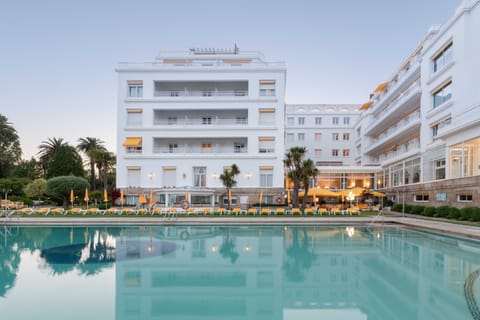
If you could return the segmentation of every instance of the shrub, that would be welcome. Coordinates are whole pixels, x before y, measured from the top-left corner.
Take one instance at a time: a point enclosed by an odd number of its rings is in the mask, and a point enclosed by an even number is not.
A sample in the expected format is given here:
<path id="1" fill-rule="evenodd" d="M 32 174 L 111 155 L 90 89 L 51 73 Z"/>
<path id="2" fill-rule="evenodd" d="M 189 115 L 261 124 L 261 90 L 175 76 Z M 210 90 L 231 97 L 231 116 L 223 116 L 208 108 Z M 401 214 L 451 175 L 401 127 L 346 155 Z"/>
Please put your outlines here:
<path id="1" fill-rule="evenodd" d="M 395 204 L 394 206 L 393 204 L 392 210 L 398 212 L 402 212 L 402 204 Z"/>
<path id="2" fill-rule="evenodd" d="M 460 209 L 454 207 L 450 207 L 449 209 L 449 213 L 447 217 L 447 218 L 452 219 L 458 219 L 460 216 Z"/>
<path id="3" fill-rule="evenodd" d="M 436 217 L 446 218 L 447 217 L 449 213 L 449 209 L 451 209 L 447 206 L 441 206 L 436 208 L 436 213 L 433 215 Z"/>
<path id="4" fill-rule="evenodd" d="M 405 213 L 413 213 L 413 209 L 412 211 L 413 206 L 411 205 L 405 205 Z"/>
<path id="5" fill-rule="evenodd" d="M 432 217 L 436 214 L 436 208 L 434 207 L 425 207 L 423 213 L 425 216 Z"/>
<path id="6" fill-rule="evenodd" d="M 415 205 L 413 207 L 412 205 L 411 213 L 415 214 L 420 215 L 423 213 L 424 209 L 424 207 L 423 206 Z"/>
<path id="7" fill-rule="evenodd" d="M 469 220 L 473 217 L 474 213 L 474 208 L 472 207 L 467 207 L 460 209 L 460 215 L 459 219 L 462 220 Z"/>

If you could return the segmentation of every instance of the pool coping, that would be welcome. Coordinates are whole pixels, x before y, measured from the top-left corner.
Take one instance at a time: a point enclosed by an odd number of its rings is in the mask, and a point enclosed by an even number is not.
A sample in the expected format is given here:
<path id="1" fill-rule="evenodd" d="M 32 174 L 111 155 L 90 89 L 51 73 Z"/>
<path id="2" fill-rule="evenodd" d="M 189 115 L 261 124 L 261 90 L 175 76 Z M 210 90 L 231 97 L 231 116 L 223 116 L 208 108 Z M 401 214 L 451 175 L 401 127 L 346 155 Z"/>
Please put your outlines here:
<path id="1" fill-rule="evenodd" d="M 393 224 L 418 229 L 428 230 L 436 232 L 471 238 L 480 240 L 480 227 L 456 224 L 440 221 L 434 221 L 408 217 L 388 216 L 381 216 L 378 218 L 374 216 L 362 217 L 227 217 L 210 217 L 205 217 L 106 217 L 43 217 L 39 218 L 19 217 L 2 218 L 4 225 L 12 226 L 17 225 L 53 225 L 57 226 L 88 225 L 113 225 L 117 224 L 130 225 L 142 225 L 146 224 L 157 225 L 194 225 L 217 224 L 234 225 L 238 224 L 247 225 L 306 225 L 310 224 L 321 225 L 330 225 L 335 224 L 352 225 L 359 224 L 372 225 Z"/>

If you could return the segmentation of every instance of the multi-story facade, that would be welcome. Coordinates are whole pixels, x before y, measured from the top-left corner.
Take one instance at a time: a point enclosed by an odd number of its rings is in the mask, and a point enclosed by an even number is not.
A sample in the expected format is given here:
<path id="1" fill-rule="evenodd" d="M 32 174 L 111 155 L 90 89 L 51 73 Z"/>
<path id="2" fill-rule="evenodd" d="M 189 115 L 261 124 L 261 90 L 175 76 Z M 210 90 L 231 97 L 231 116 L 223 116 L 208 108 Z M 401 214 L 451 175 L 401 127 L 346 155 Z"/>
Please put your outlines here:
<path id="1" fill-rule="evenodd" d="M 118 119 L 117 188 L 127 189 L 128 202 L 135 203 L 135 196 L 146 189 L 155 191 L 154 197 L 157 202 L 170 206 L 186 199 L 195 205 L 218 205 L 227 200 L 220 175 L 233 164 L 237 165 L 240 171 L 232 198 L 233 204 L 245 204 L 258 202 L 259 187 L 265 192 L 263 201 L 270 202 L 281 196 L 284 183 L 283 175 L 284 137 L 284 105 L 286 68 L 283 62 L 267 62 L 260 53 L 242 53 L 236 48 L 232 50 L 192 49 L 188 52 L 161 52 L 152 63 L 120 63 L 117 68 L 118 80 Z"/>
<path id="2" fill-rule="evenodd" d="M 372 163 L 379 163 L 382 169 L 376 175 L 376 186 L 390 191 L 392 199 L 397 200 L 399 196 L 408 203 L 419 203 L 425 205 L 451 205 L 462 206 L 480 203 L 480 194 L 478 190 L 480 167 L 480 94 L 475 80 L 480 72 L 480 65 L 477 58 L 480 53 L 480 44 L 477 39 L 480 28 L 480 0 L 467 0 L 462 2 L 453 15 L 442 27 L 431 28 L 426 37 L 388 81 L 379 85 L 371 96 L 370 100 L 362 106 L 362 117 L 355 127 L 361 137 L 356 146 L 360 163 L 364 165 Z"/>

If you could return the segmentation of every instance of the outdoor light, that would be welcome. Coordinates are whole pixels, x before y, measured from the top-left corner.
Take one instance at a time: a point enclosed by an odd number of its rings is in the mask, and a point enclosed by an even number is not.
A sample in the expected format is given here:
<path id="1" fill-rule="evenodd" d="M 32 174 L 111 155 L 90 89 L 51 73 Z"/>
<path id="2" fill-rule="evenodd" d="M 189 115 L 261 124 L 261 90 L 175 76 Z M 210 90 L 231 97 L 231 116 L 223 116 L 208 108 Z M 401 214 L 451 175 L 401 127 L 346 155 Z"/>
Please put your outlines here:
<path id="1" fill-rule="evenodd" d="M 346 198 L 347 201 L 350 201 L 350 207 L 352 206 L 352 202 L 355 198 L 355 197 L 352 191 L 350 191 L 348 196 Z"/>
<path id="2" fill-rule="evenodd" d="M 247 252 L 251 251 L 251 247 L 248 245 L 247 244 L 244 248 L 244 251 Z"/>
<path id="3" fill-rule="evenodd" d="M 246 179 L 249 180 L 252 178 L 252 174 L 250 173 L 246 173 L 245 176 Z"/>
<path id="4" fill-rule="evenodd" d="M 350 238 L 354 235 L 355 231 L 355 228 L 353 227 L 346 227 L 346 231 L 349 238 L 350 236 Z"/>
<path id="5" fill-rule="evenodd" d="M 212 245 L 211 247 L 211 251 L 214 253 L 217 252 L 217 246 L 216 245 Z"/>
<path id="6" fill-rule="evenodd" d="M 152 253 L 154 250 L 154 248 L 152 244 L 149 244 L 147 247 L 147 251 L 150 253 Z"/>

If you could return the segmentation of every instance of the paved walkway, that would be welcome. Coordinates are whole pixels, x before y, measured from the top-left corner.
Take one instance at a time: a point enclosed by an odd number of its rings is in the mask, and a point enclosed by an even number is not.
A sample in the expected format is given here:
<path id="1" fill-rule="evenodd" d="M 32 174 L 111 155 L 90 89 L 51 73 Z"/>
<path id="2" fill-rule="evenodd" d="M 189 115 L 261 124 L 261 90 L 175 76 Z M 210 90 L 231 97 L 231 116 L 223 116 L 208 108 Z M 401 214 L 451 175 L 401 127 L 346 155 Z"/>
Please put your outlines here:
<path id="1" fill-rule="evenodd" d="M 368 225 L 374 220 L 374 216 L 362 217 L 297 217 L 220 217 L 175 217 L 171 218 L 157 217 L 98 217 L 39 217 L 35 218 L 29 217 L 18 217 L 2 218 L 7 225 L 107 225 L 117 224 L 136 225 L 142 224 L 163 225 L 169 224 L 174 225 L 228 224 L 236 224 L 303 225 L 313 224 L 317 225 L 340 224 L 346 224 L 350 225 L 363 224 Z M 443 233 L 447 233 L 471 238 L 480 239 L 480 227 L 416 218 L 391 215 L 376 217 L 375 224 L 391 224 L 429 230 Z"/>

